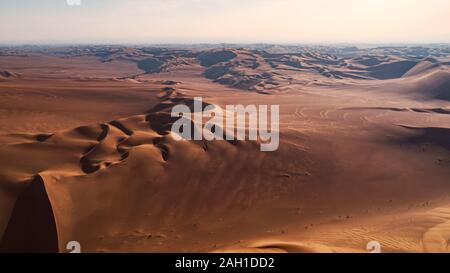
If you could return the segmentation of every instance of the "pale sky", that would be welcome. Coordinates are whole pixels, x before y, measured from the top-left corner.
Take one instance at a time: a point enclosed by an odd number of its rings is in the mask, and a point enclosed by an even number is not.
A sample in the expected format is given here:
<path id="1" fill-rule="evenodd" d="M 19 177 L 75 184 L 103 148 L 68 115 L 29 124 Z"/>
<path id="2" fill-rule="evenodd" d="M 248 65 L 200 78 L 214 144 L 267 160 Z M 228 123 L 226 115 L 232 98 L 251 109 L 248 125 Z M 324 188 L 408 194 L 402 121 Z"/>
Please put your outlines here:
<path id="1" fill-rule="evenodd" d="M 196 43 L 207 42 L 252 43 L 256 42 L 277 43 L 418 43 L 450 42 L 450 0 L 81 0 L 81 6 L 69 6 L 66 0 L 0 0 L 0 43 Z"/>

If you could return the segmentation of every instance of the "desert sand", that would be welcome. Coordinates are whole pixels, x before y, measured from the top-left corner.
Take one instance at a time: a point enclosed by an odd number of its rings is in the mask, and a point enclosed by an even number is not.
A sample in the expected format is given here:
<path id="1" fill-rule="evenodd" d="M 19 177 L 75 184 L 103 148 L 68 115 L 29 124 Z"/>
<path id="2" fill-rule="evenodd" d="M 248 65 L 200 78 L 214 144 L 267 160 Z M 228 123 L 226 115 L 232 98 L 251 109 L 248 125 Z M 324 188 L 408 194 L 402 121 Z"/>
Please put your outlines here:
<path id="1" fill-rule="evenodd" d="M 0 252 L 67 252 L 66 246 L 69 241 L 79 241 L 83 252 L 368 252 L 366 246 L 369 241 L 379 241 L 383 252 L 448 252 L 450 236 L 450 68 L 449 48 L 376 48 L 363 50 L 319 48 L 278 49 L 265 48 L 167 49 L 131 47 L 82 46 L 58 48 L 1 48 L 0 58 Z M 170 116 L 171 107 L 180 103 L 191 104 L 193 97 L 202 97 L 205 102 L 222 106 L 229 104 L 255 104 L 280 105 L 280 146 L 276 152 L 261 152 L 256 141 L 175 141 L 169 131 L 174 120 Z"/>

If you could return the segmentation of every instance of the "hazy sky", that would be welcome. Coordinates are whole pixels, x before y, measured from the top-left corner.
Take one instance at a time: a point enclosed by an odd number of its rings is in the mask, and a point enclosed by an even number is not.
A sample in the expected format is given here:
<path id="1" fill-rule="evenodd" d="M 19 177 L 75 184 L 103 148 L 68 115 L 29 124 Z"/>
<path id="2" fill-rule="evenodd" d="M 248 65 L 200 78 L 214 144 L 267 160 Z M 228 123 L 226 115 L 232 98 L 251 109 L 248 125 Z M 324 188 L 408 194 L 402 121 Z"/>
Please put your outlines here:
<path id="1" fill-rule="evenodd" d="M 115 42 L 138 43 L 253 42 L 302 43 L 323 43 L 346 42 L 369 43 L 403 42 L 407 43 L 450 42 L 450 0 L 81 0 L 81 6 L 69 6 L 66 0 L 0 0 L 0 43 L 56 43 L 60 42 L 99 43 Z"/>

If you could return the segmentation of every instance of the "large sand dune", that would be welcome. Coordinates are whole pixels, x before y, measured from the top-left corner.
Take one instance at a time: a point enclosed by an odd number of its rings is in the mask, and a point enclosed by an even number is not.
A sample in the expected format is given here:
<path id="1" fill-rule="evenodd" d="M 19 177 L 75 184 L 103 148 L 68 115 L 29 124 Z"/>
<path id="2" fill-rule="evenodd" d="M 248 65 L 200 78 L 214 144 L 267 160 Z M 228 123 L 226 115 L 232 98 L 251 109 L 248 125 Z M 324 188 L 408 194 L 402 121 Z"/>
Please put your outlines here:
<path id="1" fill-rule="evenodd" d="M 190 251 L 213 252 L 365 252 L 368 241 L 379 241 L 384 252 L 448 252 L 450 211 L 450 112 L 448 63 L 438 58 L 411 57 L 408 49 L 403 56 L 376 54 L 380 49 L 357 56 L 339 56 L 317 50 L 300 53 L 275 53 L 251 49 L 177 50 L 143 48 L 97 47 L 63 48 L 45 53 L 32 51 L 27 57 L 12 54 L 0 56 L 0 70 L 15 71 L 20 77 L 0 82 L 0 252 L 65 252 L 68 241 L 79 241 L 84 252 L 181 252 Z M 280 105 L 280 148 L 274 152 L 261 152 L 257 141 L 176 141 L 169 130 L 175 119 L 169 115 L 173 106 L 181 103 L 191 106 L 193 97 L 199 96 L 209 105 L 250 104 Z"/>

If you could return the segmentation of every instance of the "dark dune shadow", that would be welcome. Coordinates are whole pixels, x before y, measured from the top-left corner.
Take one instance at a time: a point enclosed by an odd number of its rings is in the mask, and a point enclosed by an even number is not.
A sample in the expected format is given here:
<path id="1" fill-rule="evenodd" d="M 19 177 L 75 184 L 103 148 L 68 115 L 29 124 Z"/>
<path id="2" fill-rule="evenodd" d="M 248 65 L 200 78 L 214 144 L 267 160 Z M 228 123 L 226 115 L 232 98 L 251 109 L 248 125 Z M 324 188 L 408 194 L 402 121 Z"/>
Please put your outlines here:
<path id="1" fill-rule="evenodd" d="M 41 176 L 37 175 L 33 180 L 18 198 L 0 245 L 0 252 L 5 253 L 55 253 L 59 252 L 58 238 L 55 218 L 51 204 L 46 191 L 44 182 Z"/>
<path id="2" fill-rule="evenodd" d="M 415 127 L 401 126 L 402 127 L 411 130 L 414 134 L 396 140 L 395 142 L 398 144 L 414 144 L 414 145 L 427 143 L 442 147 L 450 151 L 450 128 L 429 127 L 419 128 Z"/>
<path id="3" fill-rule="evenodd" d="M 415 61 L 400 61 L 398 62 L 386 64 L 382 64 L 378 66 L 375 66 L 368 68 L 369 73 L 368 74 L 374 78 L 382 80 L 399 78 L 401 77 L 416 65 L 418 63 Z"/>

